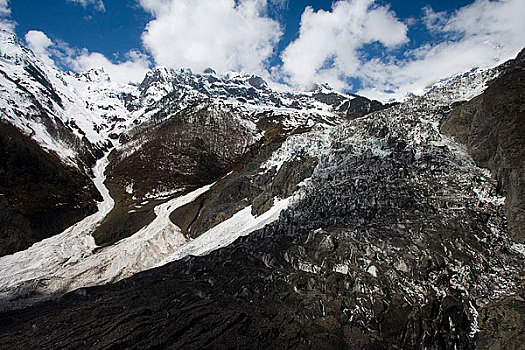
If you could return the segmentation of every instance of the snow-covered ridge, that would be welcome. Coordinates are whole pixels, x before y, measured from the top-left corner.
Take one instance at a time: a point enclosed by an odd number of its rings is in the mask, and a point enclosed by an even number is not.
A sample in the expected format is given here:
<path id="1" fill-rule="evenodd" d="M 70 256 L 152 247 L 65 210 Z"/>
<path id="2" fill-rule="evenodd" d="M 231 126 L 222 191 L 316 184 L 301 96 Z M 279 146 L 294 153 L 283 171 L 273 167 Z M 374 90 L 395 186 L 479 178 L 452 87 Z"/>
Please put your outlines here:
<path id="1" fill-rule="evenodd" d="M 325 86 L 318 86 L 315 90 L 308 92 L 280 91 L 272 88 L 263 78 L 248 74 L 231 72 L 221 76 L 210 70 L 203 74 L 194 74 L 188 69 L 177 70 L 163 67 L 159 67 L 149 70 L 139 88 L 140 96 L 129 104 L 130 109 L 137 109 L 144 105 L 151 110 L 159 110 L 176 100 L 180 105 L 179 110 L 203 101 L 215 100 L 243 107 L 252 111 L 263 111 L 278 110 L 283 112 L 302 111 L 309 111 L 322 114 L 333 114 L 344 115 L 349 107 L 349 103 L 357 97 L 353 95 L 340 93 Z"/>
<path id="2" fill-rule="evenodd" d="M 189 107 L 210 102 L 217 106 L 228 105 L 242 112 L 243 116 L 255 116 L 260 113 L 272 112 L 290 116 L 293 124 L 303 125 L 304 120 L 326 120 L 326 124 L 337 124 L 347 117 L 354 117 L 382 107 L 379 103 L 357 96 L 338 92 L 325 85 L 320 85 L 312 91 L 306 92 L 285 91 L 273 88 L 259 76 L 231 72 L 221 76 L 209 69 L 203 74 L 196 74 L 187 69 L 177 70 L 160 67 L 149 70 L 140 86 L 114 83 L 101 68 L 79 73 L 65 72 L 46 64 L 20 42 L 13 33 L 0 31 L 0 118 L 9 122 L 37 141 L 43 148 L 57 153 L 63 161 L 71 165 L 76 165 L 81 154 L 89 153 L 115 144 L 122 134 L 166 112 L 168 117 Z"/>
<path id="3" fill-rule="evenodd" d="M 85 152 L 88 147 L 103 148 L 108 142 L 109 136 L 126 128 L 131 116 L 125 107 L 125 97 L 138 92 L 135 86 L 113 83 L 102 70 L 94 70 L 77 74 L 70 72 L 64 72 L 47 65 L 28 49 L 11 33 L 0 30 L 0 118 L 14 125 L 37 141 L 44 149 L 55 152 L 65 162 L 71 165 L 77 165 L 79 153 Z"/>

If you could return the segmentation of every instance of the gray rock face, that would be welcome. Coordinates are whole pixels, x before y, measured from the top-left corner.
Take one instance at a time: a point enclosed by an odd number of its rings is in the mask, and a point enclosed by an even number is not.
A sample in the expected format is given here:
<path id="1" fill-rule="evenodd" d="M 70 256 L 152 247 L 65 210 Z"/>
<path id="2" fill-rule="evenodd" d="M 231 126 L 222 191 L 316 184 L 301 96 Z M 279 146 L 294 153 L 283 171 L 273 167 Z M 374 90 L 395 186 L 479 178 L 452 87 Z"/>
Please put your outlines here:
<path id="1" fill-rule="evenodd" d="M 480 333 L 475 341 L 478 348 L 494 350 L 499 349 L 521 349 L 525 341 L 525 301 L 523 296 L 515 295 L 492 302 L 480 310 L 479 321 L 480 328 L 486 331 Z"/>
<path id="2" fill-rule="evenodd" d="M 266 171 L 261 171 L 261 165 L 271 157 L 272 153 L 280 147 L 282 139 L 278 137 L 268 140 L 265 133 L 264 145 L 253 154 L 246 163 L 239 166 L 228 176 L 218 181 L 212 189 L 193 202 L 174 211 L 170 217 L 175 224 L 183 229 L 184 233 L 193 238 L 198 236 L 218 224 L 228 219 L 240 210 L 251 205 L 252 215 L 259 216 L 271 208 L 275 198 L 286 198 L 296 191 L 300 182 L 310 177 L 317 163 L 317 159 L 305 155 L 299 159 L 288 161 L 277 171 L 273 168 Z"/>
<path id="3" fill-rule="evenodd" d="M 233 108 L 218 104 L 201 104 L 170 115 L 170 110 L 162 111 L 167 116 L 159 117 L 154 116 L 152 122 L 140 126 L 129 136 L 125 146 L 112 154 L 112 160 L 107 170 L 108 184 L 112 191 L 112 196 L 117 199 L 117 205 L 93 235 L 99 245 L 111 244 L 134 233 L 154 219 L 153 209 L 128 212 L 133 209 L 134 205 L 150 198 L 184 193 L 215 181 L 231 170 L 254 149 L 258 148 L 260 137 L 259 132 L 254 123 L 242 118 L 242 114 Z M 132 193 L 125 192 L 131 185 Z"/>
<path id="4" fill-rule="evenodd" d="M 479 166 L 490 169 L 494 177 L 498 180 L 499 190 L 506 195 L 506 213 L 508 220 L 511 237 L 520 243 L 525 243 L 525 95 L 525 65 L 522 53 L 518 58 L 502 67 L 501 76 L 489 85 L 487 89 L 483 94 L 452 110 L 440 128 L 446 134 L 451 135 L 466 146 L 473 158 Z"/>

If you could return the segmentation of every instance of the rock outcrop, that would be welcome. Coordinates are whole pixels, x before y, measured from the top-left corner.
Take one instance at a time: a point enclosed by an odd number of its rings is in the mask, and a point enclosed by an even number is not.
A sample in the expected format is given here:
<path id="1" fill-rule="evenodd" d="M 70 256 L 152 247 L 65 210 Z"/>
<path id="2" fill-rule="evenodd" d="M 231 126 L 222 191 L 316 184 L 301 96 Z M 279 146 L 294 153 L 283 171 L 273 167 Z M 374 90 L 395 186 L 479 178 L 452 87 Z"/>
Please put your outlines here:
<path id="1" fill-rule="evenodd" d="M 469 153 L 480 167 L 488 168 L 498 181 L 498 189 L 506 198 L 506 212 L 511 237 L 518 242 L 525 243 L 525 96 L 525 51 L 522 51 L 515 60 L 509 62 L 500 68 L 501 72 L 499 77 L 491 83 L 483 94 L 471 100 L 452 110 L 442 124 L 441 129 L 444 133 L 452 136 L 467 147 Z"/>

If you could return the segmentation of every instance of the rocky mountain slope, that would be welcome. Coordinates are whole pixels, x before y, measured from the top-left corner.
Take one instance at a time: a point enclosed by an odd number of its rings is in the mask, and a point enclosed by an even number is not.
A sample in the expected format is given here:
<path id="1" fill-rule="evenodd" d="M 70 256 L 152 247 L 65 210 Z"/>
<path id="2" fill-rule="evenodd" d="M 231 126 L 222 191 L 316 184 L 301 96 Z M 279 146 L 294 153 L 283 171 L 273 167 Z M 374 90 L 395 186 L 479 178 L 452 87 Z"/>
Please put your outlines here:
<path id="1" fill-rule="evenodd" d="M 94 234 L 97 244 L 106 246 L 135 233 L 155 219 L 154 208 L 168 198 L 190 192 L 223 176 L 266 143 L 282 140 L 288 132 L 304 132 L 317 123 L 334 125 L 348 118 L 354 118 L 383 107 L 379 102 L 352 95 L 341 94 L 321 85 L 310 93 L 281 92 L 273 89 L 260 77 L 238 74 L 219 76 L 211 70 L 202 75 L 162 68 L 151 69 L 140 86 L 114 84 L 103 70 L 96 70 L 75 74 L 48 66 L 23 45 L 12 33 L 0 31 L 0 116 L 2 124 L 0 170 L 0 256 L 25 249 L 39 240 L 56 235 L 96 210 L 95 201 L 101 198 L 90 182 L 95 161 L 115 147 L 108 170 L 107 184 L 117 204 Z M 30 178 L 21 176 L 26 163 L 35 164 L 30 171 Z M 56 169 L 60 176 L 52 179 L 49 169 Z M 21 143 L 31 145 L 20 148 Z M 268 130 L 268 138 L 262 135 Z"/>
<path id="2" fill-rule="evenodd" d="M 151 71 L 140 86 L 117 99 L 126 112 L 98 132 L 118 146 L 108 157 L 106 190 L 102 165 L 96 168 L 96 184 L 104 199 L 98 213 L 63 232 L 59 239 L 45 240 L 24 251 L 1 259 L 0 287 L 3 312 L 0 316 L 0 347 L 12 349 L 203 348 L 443 349 L 502 348 L 518 349 L 523 344 L 525 248 L 522 243 L 523 135 L 523 53 L 515 60 L 491 70 L 477 70 L 438 83 L 424 95 L 386 109 L 370 101 L 333 92 L 322 86 L 309 93 L 275 92 L 258 77 L 239 75 L 217 76 L 211 69 L 201 75 L 158 68 Z M 55 299 L 14 311 L 38 300 Z M 43 266 L 33 266 L 36 256 Z"/>
<path id="3" fill-rule="evenodd" d="M 385 107 L 381 103 L 358 96 L 339 93 L 325 86 L 319 86 L 311 92 L 284 92 L 273 89 L 260 77 L 235 73 L 219 76 L 210 68 L 203 74 L 194 74 L 188 70 L 177 71 L 164 68 L 155 68 L 149 72 L 138 88 L 139 93 L 131 95 L 126 99 L 126 108 L 139 117 L 134 120 L 135 126 L 118 135 L 122 145 L 113 153 L 108 170 L 108 184 L 113 197 L 117 199 L 117 205 L 93 235 L 99 245 L 108 245 L 133 234 L 153 220 L 153 206 L 144 204 L 158 197 L 187 193 L 199 187 L 213 182 L 248 161 L 263 149 L 275 148 L 291 134 L 305 133 L 315 126 L 331 127 L 342 122 Z"/>
<path id="4" fill-rule="evenodd" d="M 28 247 L 35 242 L 58 233 L 96 210 L 96 202 L 100 197 L 90 181 L 91 169 L 95 162 L 111 144 L 104 130 L 108 129 L 108 122 L 116 116 L 107 112 L 102 104 L 120 100 L 116 95 L 112 95 L 104 84 L 92 83 L 96 88 L 87 95 L 82 93 L 87 90 L 86 81 L 92 82 L 98 75 L 96 71 L 79 75 L 60 72 L 45 65 L 18 41 L 12 34 L 0 30 L 0 129 L 0 208 L 0 255 L 10 254 Z M 100 93 L 109 97 L 104 101 L 92 102 Z"/>
<path id="5" fill-rule="evenodd" d="M 525 243 L 525 124 L 525 112 L 523 104 L 525 97 L 525 91 L 523 87 L 525 79 L 525 51 L 522 51 L 515 60 L 509 61 L 501 68 L 502 74 L 495 82 L 488 87 L 485 93 L 454 109 L 443 122 L 441 129 L 444 133 L 452 136 L 467 147 L 469 153 L 480 167 L 489 168 L 498 181 L 498 191 L 506 197 L 505 209 L 509 225 L 509 233 L 512 238 L 521 243 Z"/>

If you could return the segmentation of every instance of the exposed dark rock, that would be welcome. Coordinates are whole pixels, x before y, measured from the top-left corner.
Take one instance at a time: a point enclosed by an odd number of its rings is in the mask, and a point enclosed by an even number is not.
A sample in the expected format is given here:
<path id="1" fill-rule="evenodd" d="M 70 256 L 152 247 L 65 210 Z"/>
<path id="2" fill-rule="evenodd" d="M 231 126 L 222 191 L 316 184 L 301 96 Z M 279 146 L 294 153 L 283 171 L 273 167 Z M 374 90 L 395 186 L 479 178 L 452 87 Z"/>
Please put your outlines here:
<path id="1" fill-rule="evenodd" d="M 50 98 L 55 101 L 58 105 L 62 106 L 62 101 L 55 90 L 43 71 L 34 65 L 29 62 L 24 68 L 34 79 L 44 87 L 47 94 L 49 94 Z"/>
<path id="2" fill-rule="evenodd" d="M 110 285 L 76 291 L 58 300 L 0 315 L 0 348 L 135 348 L 140 349 L 176 348 L 339 349 L 470 349 L 518 343 L 520 327 L 512 324 L 522 321 L 522 298 L 514 296 L 498 305 L 493 296 L 517 294 L 520 289 L 518 272 L 523 269 L 523 257 L 511 248 L 501 207 L 494 201 L 497 182 L 480 169 L 456 145 L 444 143 L 434 125 L 444 107 L 443 92 L 437 90 L 428 96 L 345 124 L 330 131 L 331 150 L 320 157 L 314 172 L 298 171 L 297 178 L 312 177 L 301 191 L 300 199 L 275 222 L 223 248 L 201 257 L 189 257 Z M 259 179 L 262 188 L 271 189 L 277 173 L 268 171 L 268 177 Z M 227 193 L 237 195 L 235 185 L 252 186 L 237 175 Z M 476 335 L 476 307 L 480 314 L 478 321 L 481 331 Z M 265 191 L 255 191 L 262 204 L 271 196 L 258 196 Z M 486 192 L 486 199 L 477 195 L 480 189 Z M 287 191 L 287 186 L 277 186 L 277 190 Z M 285 168 L 283 174 L 296 175 Z"/>
<path id="3" fill-rule="evenodd" d="M 93 235 L 99 245 L 111 244 L 136 232 L 155 218 L 152 204 L 146 209 L 135 210 L 134 205 L 148 199 L 148 194 L 154 198 L 165 192 L 169 194 L 179 189 L 178 195 L 215 181 L 232 169 L 258 146 L 259 140 L 255 124 L 240 119 L 235 110 L 230 107 L 204 104 L 189 108 L 168 117 L 157 117 L 160 122 L 142 126 L 129 137 L 127 146 L 122 150 L 113 154 L 107 171 L 108 183 L 112 196 L 116 201 L 116 206 Z M 126 186 L 132 186 L 132 193 L 126 192 Z M 161 112 L 169 114 L 169 110 Z M 132 210 L 132 214 L 127 213 Z"/>
<path id="4" fill-rule="evenodd" d="M 478 320 L 481 331 L 476 337 L 476 348 L 481 349 L 493 350 L 502 349 L 523 349 L 525 342 L 525 301 L 523 296 L 515 295 L 513 296 L 504 298 L 493 302 L 481 308 Z"/>
<path id="5" fill-rule="evenodd" d="M 220 181 L 207 193 L 203 195 L 193 202 L 174 211 L 170 217 L 173 222 L 182 229 L 184 233 L 194 238 L 216 225 L 228 219 L 240 210 L 250 205 L 252 206 L 252 215 L 259 216 L 271 208 L 275 198 L 287 198 L 297 189 L 297 185 L 311 175 L 318 160 L 306 155 L 299 159 L 284 163 L 277 173 L 274 168 L 264 172 L 260 167 L 281 144 L 290 132 L 279 123 L 279 116 L 268 119 L 262 116 L 259 120 L 258 125 L 265 130 L 264 146 L 253 155 L 247 156 L 247 162 L 243 163 L 233 174 Z M 308 129 L 299 128 L 292 130 L 297 133 Z"/>
<path id="6" fill-rule="evenodd" d="M 285 198 L 289 196 L 297 190 L 297 185 L 304 180 L 310 177 L 317 163 L 317 159 L 306 155 L 303 157 L 284 163 L 275 176 L 272 182 L 270 189 L 273 196 L 281 198 Z"/>
<path id="7" fill-rule="evenodd" d="M 346 118 L 350 119 L 354 119 L 365 115 L 381 109 L 389 107 L 389 105 L 383 105 L 378 101 L 374 100 L 370 100 L 366 98 L 360 96 L 356 96 L 356 97 L 348 102 L 347 106 L 341 106 L 340 110 L 345 112 Z"/>
<path id="8" fill-rule="evenodd" d="M 255 154 L 247 157 L 246 162 L 242 164 L 229 176 L 221 180 L 208 192 L 203 195 L 193 202 L 176 210 L 170 215 L 170 219 L 178 226 L 189 236 L 195 238 L 217 224 L 229 218 L 238 211 L 248 206 L 254 198 L 262 192 L 265 187 L 271 184 L 272 174 L 260 174 L 260 166 L 279 146 L 281 142 L 275 142 L 267 145 L 258 150 Z"/>
<path id="9" fill-rule="evenodd" d="M 172 220 L 193 238 L 251 204 L 253 215 L 261 215 L 272 206 L 274 199 L 295 195 L 279 219 L 224 248 L 199 257 L 191 256 L 112 284 L 78 290 L 20 310 L 0 313 L 0 349 L 161 349 L 165 348 L 342 349 L 467 349 L 520 348 L 523 344 L 525 262 L 519 246 L 508 238 L 508 232 L 521 239 L 523 191 L 523 60 L 525 53 L 504 66 L 485 94 L 469 102 L 459 103 L 494 72 L 471 72 L 434 87 L 428 94 L 389 108 L 367 99 L 319 90 L 314 98 L 332 107 L 339 115 L 329 117 L 309 112 L 319 105 L 310 93 L 277 93 L 269 90 L 259 78 L 242 75 L 226 78 L 165 69 L 151 70 L 139 88 L 140 95 L 123 96 L 130 111 L 147 105 L 131 132 L 113 134 L 126 145 L 111 155 L 107 184 L 117 205 L 94 234 L 100 245 L 110 244 L 133 233 L 153 219 L 153 208 L 164 200 L 216 181 L 209 192 L 172 213 Z M 42 151 L 37 144 L 10 126 L 0 136 L 0 219 L 0 223 L 20 231 L 49 224 L 46 220 L 66 221 L 76 215 L 49 210 L 67 198 L 67 208 L 74 204 L 87 211 L 93 203 L 94 188 L 80 170 L 65 168 L 54 155 Z M 54 140 L 64 140 L 82 153 L 78 163 L 87 169 L 94 159 L 113 144 L 91 145 L 77 125 L 46 114 L 40 101 L 20 83 L 18 89 L 35 105 L 36 115 Z M 298 112 L 248 112 L 242 107 L 213 100 L 218 97 L 248 103 L 296 108 Z M 443 137 L 436 126 L 441 122 L 441 129 L 466 145 L 471 157 L 459 145 Z M 51 213 L 27 221 L 25 211 L 37 214 L 41 204 Z M 38 71 L 25 70 L 45 89 L 48 82 Z M 498 192 L 507 194 L 508 227 Z M 379 111 L 340 125 L 342 115 L 351 119 L 375 110 Z M 59 101 L 44 91 L 46 104 Z M 472 160 L 494 172 L 493 179 Z M 58 196 L 42 198 L 34 193 L 51 193 Z M 34 283 L 45 285 L 46 281 L 38 278 Z"/>
<path id="10" fill-rule="evenodd" d="M 525 72 L 523 59 L 518 58 L 505 65 L 500 77 L 491 83 L 483 94 L 456 108 L 449 114 L 440 129 L 446 134 L 451 135 L 458 141 L 464 144 L 473 158 L 480 167 L 489 168 L 498 182 L 500 191 L 506 195 L 506 210 L 511 237 L 520 243 L 525 243 L 525 90 Z"/>
<path id="11" fill-rule="evenodd" d="M 34 243 L 43 239 L 59 233 L 84 217 L 96 211 L 97 207 L 95 201 L 101 199 L 100 195 L 88 177 L 80 171 L 62 163 L 57 156 L 43 151 L 37 143 L 14 127 L 1 122 L 0 129 L 0 256 L 13 253 L 27 248 Z"/>
<path id="12" fill-rule="evenodd" d="M 253 77 L 249 78 L 248 83 L 258 89 L 261 89 L 267 87 L 267 83 L 261 77 L 255 76 L 251 76 Z"/>
<path id="13" fill-rule="evenodd" d="M 313 93 L 312 97 L 316 100 L 329 105 L 333 106 L 334 110 L 342 114 L 346 119 L 354 119 L 379 110 L 390 107 L 392 105 L 384 105 L 380 102 L 375 100 L 371 100 L 367 98 L 353 94 L 350 94 L 346 96 L 340 93 L 334 92 L 320 92 Z"/>

